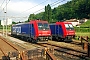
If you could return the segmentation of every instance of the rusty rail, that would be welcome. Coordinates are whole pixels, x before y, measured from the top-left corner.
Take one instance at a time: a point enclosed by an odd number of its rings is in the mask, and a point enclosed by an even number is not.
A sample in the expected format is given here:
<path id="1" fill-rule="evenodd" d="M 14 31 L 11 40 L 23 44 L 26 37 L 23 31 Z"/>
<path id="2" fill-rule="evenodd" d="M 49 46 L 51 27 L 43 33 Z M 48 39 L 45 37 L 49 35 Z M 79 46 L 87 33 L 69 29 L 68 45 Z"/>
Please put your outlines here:
<path id="1" fill-rule="evenodd" d="M 20 59 L 20 60 L 28 60 L 29 59 L 39 58 L 40 57 L 41 58 L 45 57 L 46 60 L 56 60 L 55 56 L 50 52 L 54 50 L 49 48 L 49 49 L 48 48 L 47 49 L 41 49 L 40 51 L 39 49 L 31 50 L 31 51 L 20 51 L 8 42 L 5 40 L 4 40 L 5 38 L 3 38 L 0 36 L 1 39 L 16 50 L 16 52 L 10 52 L 9 55 L 7 55 L 3 51 L 2 49 L 0 49 L 2 52 L 4 54 L 3 59 L 8 59 L 8 56 L 10 58 L 11 54 L 13 57 L 16 57 L 16 59 L 18 59 L 19 60 Z M 10 55 L 10 56 L 9 55 Z"/>
<path id="2" fill-rule="evenodd" d="M 7 55 L 6 54 L 0 47 L 0 49 L 4 56 L 2 56 L 2 60 L 7 60 L 5 59 L 10 60 L 9 52 L 10 53 L 9 51 Z M 19 50 L 16 48 L 8 42 L 7 43 L 6 39 L 0 36 L 1 41 L 2 40 L 7 44 L 17 51 Z"/>
<path id="3" fill-rule="evenodd" d="M 0 49 L 4 56 L 6 56 L 6 55 L 1 48 Z"/>
<path id="4" fill-rule="evenodd" d="M 39 60 L 37 59 L 41 60 L 39 59 L 44 60 L 56 60 L 55 56 L 51 53 L 50 48 L 49 50 L 45 48 L 43 49 L 39 49 L 29 50 L 21 52 L 20 51 L 20 56 L 23 56 L 21 57 L 22 59 L 23 60 L 31 60 L 29 59 L 34 60 Z"/>
<path id="5" fill-rule="evenodd" d="M 5 40 L 4 39 L 6 38 L 3 38 L 0 36 L 1 39 L 6 43 L 16 50 L 18 52 L 10 52 L 11 54 L 6 55 L 3 50 L 1 50 L 4 55 L 3 57 L 2 55 L 2 60 L 5 59 L 7 59 L 11 57 L 8 55 L 11 55 L 15 57 L 18 57 L 18 59 L 25 60 L 26 60 L 24 56 L 23 51 L 20 51 L 15 47 Z M 8 53 L 9 53 L 9 52 L 8 51 Z"/>
<path id="6" fill-rule="evenodd" d="M 46 51 L 46 60 L 56 60 L 55 56 L 51 53 L 48 51 Z"/>
<path id="7" fill-rule="evenodd" d="M 6 38 L 3 38 L 0 36 L 1 39 L 13 48 L 17 51 L 19 50 L 13 46 L 8 42 L 5 40 L 4 39 Z"/>
<path id="8" fill-rule="evenodd" d="M 0 47 L 0 49 L 4 56 L 2 56 L 2 60 L 10 60 L 10 57 L 6 55 L 2 49 Z"/>

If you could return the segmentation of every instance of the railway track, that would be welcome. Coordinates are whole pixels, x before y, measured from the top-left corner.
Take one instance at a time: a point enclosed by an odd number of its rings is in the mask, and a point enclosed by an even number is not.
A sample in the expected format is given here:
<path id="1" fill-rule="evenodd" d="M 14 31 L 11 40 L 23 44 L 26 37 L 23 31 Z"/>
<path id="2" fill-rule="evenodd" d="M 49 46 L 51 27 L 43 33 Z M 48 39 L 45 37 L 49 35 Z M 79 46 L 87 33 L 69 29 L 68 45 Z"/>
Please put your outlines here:
<path id="1" fill-rule="evenodd" d="M 8 55 L 10 52 L 19 51 L 14 45 L 9 42 L 6 42 L 8 41 L 4 38 L 0 36 L 0 58 L 1 60 L 2 56 L 8 56 Z"/>
<path id="2" fill-rule="evenodd" d="M 77 59 L 87 59 L 88 58 L 86 55 L 87 55 L 86 52 L 83 51 L 82 50 L 77 50 L 77 49 L 68 48 L 63 46 L 57 46 L 57 45 L 53 45 L 53 44 L 32 44 L 32 43 L 25 43 L 24 45 L 25 45 L 25 47 L 23 47 L 24 49 L 29 49 L 30 47 L 27 46 L 32 45 L 38 48 L 39 47 L 42 46 L 41 49 L 42 47 L 53 47 L 55 51 L 54 51 L 54 55 L 57 56 L 57 58 L 59 60 L 60 58 L 61 60 L 65 60 L 66 59 L 67 60 L 67 59 L 70 60 L 70 59 L 73 60 L 74 59 L 74 60 L 77 60 Z M 77 43 L 77 42 L 67 43 L 67 44 L 70 44 L 70 45 L 73 44 L 73 45 L 80 45 L 80 43 Z M 62 59 L 62 57 L 65 58 L 65 59 Z M 80 46 L 81 47 L 81 46 Z M 66 58 L 65 58 L 66 57 Z"/>
<path id="3" fill-rule="evenodd" d="M 80 46 L 82 45 L 80 44 L 82 44 L 80 40 L 74 40 L 73 38 L 73 41 L 68 43 L 73 44 Z"/>
<path id="4" fill-rule="evenodd" d="M 38 46 L 47 47 L 53 47 L 55 51 L 54 50 L 54 55 L 57 56 L 57 59 L 60 60 L 58 59 L 63 60 L 88 60 L 87 53 L 81 49 L 76 48 L 78 49 L 74 48 L 76 49 L 73 48 L 78 46 L 81 47 L 81 43 L 76 41 L 74 41 L 70 43 L 66 43 L 70 45 L 76 45 L 72 48 L 74 49 L 70 48 L 66 47 L 68 46 L 64 47 L 66 46 L 59 46 L 52 44 L 37 44 L 39 45 L 33 44 L 33 46 L 38 47 Z M 27 46 L 32 44 L 33 43 L 28 43 L 26 44 Z M 25 46 L 24 48 L 26 49 Z M 70 46 L 69 45 L 69 47 L 70 47 Z"/>
<path id="5" fill-rule="evenodd" d="M 71 49 L 72 48 L 62 47 L 62 46 L 56 46 L 56 45 L 52 45 L 52 44 L 38 44 L 44 47 L 53 47 L 55 51 L 54 51 L 54 55 L 57 56 L 57 58 L 58 60 L 61 59 L 61 60 L 80 60 L 80 59 L 85 59 L 85 60 L 90 58 L 87 57 L 87 53 L 83 51 L 77 50 L 76 49 Z M 64 57 L 62 58 L 62 57 Z M 65 58 L 63 59 L 63 58 Z"/>
<path id="6" fill-rule="evenodd" d="M 10 48 L 10 50 L 7 50 L 7 52 L 3 49 L 0 47 L 2 50 L 0 51 L 0 54 L 2 54 L 0 57 L 2 57 L 2 56 L 8 56 L 8 53 L 10 51 L 11 52 L 11 51 L 20 51 L 20 55 L 22 57 L 22 59 L 24 59 L 24 57 L 22 53 L 23 53 L 23 51 L 29 55 L 30 55 L 29 57 L 31 59 L 32 58 L 33 59 L 31 56 L 31 55 L 34 56 L 32 54 L 35 54 L 31 52 L 36 51 L 34 49 L 40 50 L 39 51 L 42 49 L 38 46 L 36 44 L 32 44 L 33 43 L 25 42 L 25 41 L 22 41 L 18 39 L 15 39 L 13 37 L 10 37 L 10 35 L 8 35 L 9 41 L 12 43 L 23 49 L 21 51 L 16 48 L 14 48 L 15 47 L 10 44 L 4 38 L 0 37 L 0 39 L 3 39 L 0 42 L 5 42 L 6 44 L 10 45 L 8 48 Z M 3 52 L 6 53 L 6 55 L 3 54 Z M 40 52 L 35 52 L 38 53 L 40 55 Z M 28 59 L 25 59 L 25 60 L 28 60 Z M 1 45 L 3 45 L 2 43 Z M 12 49 L 11 48 L 12 47 Z M 14 49 L 16 49 L 14 50 Z M 4 50 L 2 51 L 2 50 Z M 18 53 L 17 54 L 18 55 Z M 11 47 L 10 47 L 11 46 Z M 14 48 L 14 49 L 13 49 Z M 16 54 L 16 53 L 15 53 Z M 26 55 L 27 56 L 27 55 Z M 1 59 L 1 58 L 0 58 Z M 10 59 L 11 59 L 11 58 Z"/>

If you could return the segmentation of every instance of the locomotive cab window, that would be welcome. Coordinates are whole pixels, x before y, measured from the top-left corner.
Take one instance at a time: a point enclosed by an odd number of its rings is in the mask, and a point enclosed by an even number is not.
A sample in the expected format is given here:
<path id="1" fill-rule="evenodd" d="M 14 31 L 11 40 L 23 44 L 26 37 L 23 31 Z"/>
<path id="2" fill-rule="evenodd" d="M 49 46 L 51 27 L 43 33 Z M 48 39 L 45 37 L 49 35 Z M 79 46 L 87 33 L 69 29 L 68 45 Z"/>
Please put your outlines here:
<path id="1" fill-rule="evenodd" d="M 69 30 L 74 30 L 74 28 L 72 24 L 65 24 L 66 29 Z"/>
<path id="2" fill-rule="evenodd" d="M 73 28 L 73 25 L 71 24 L 69 24 L 69 27 Z"/>
<path id="3" fill-rule="evenodd" d="M 43 25 L 45 30 L 49 30 L 49 27 L 47 23 L 44 23 Z"/>
<path id="4" fill-rule="evenodd" d="M 49 30 L 49 28 L 48 23 L 38 23 L 38 29 L 41 30 Z"/>
<path id="5" fill-rule="evenodd" d="M 43 29 L 43 24 L 42 23 L 38 23 L 38 29 L 41 30 Z"/>

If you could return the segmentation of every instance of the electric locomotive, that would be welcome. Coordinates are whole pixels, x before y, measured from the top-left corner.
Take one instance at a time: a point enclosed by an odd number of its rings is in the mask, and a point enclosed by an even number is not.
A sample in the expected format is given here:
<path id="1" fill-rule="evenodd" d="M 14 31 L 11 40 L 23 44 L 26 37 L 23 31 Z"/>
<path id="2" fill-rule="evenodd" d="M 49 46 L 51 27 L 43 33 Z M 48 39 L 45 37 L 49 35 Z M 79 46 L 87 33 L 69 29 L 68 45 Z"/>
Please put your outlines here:
<path id="1" fill-rule="evenodd" d="M 53 24 L 50 24 L 51 33 L 52 35 L 52 39 L 57 39 L 55 40 L 62 41 L 60 40 L 65 41 L 71 41 L 73 40 L 71 39 L 75 37 L 75 31 L 73 25 L 69 22 L 57 22 Z"/>
<path id="2" fill-rule="evenodd" d="M 30 22 L 26 23 L 20 23 L 12 26 L 11 33 L 11 35 L 20 37 L 27 41 L 30 41 L 36 43 L 43 43 L 47 42 L 47 41 L 52 39 L 51 36 L 51 31 L 49 25 L 47 21 L 39 20 L 31 20 Z"/>

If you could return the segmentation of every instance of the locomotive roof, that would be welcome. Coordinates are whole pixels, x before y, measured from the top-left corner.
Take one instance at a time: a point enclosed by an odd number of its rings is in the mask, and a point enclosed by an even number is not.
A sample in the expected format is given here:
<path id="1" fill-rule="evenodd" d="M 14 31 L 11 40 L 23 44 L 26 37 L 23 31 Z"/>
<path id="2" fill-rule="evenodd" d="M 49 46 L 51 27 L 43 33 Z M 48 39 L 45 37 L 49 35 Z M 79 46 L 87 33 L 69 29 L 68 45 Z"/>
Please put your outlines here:
<path id="1" fill-rule="evenodd" d="M 51 25 L 55 25 L 55 23 L 50 23 L 52 24 L 48 24 Z"/>
<path id="2" fill-rule="evenodd" d="M 44 20 L 31 20 L 30 22 L 24 23 L 19 23 L 12 26 L 18 25 L 27 24 L 32 22 L 36 22 L 34 21 L 39 22 L 48 22 Z"/>
<path id="3" fill-rule="evenodd" d="M 72 24 L 69 22 L 55 22 L 57 23 L 52 23 L 48 25 L 53 25 L 61 23 L 60 24 L 66 23 L 67 24 Z"/>
<path id="4" fill-rule="evenodd" d="M 26 23 L 19 23 L 12 26 L 18 25 L 27 24 L 30 22 Z"/>

